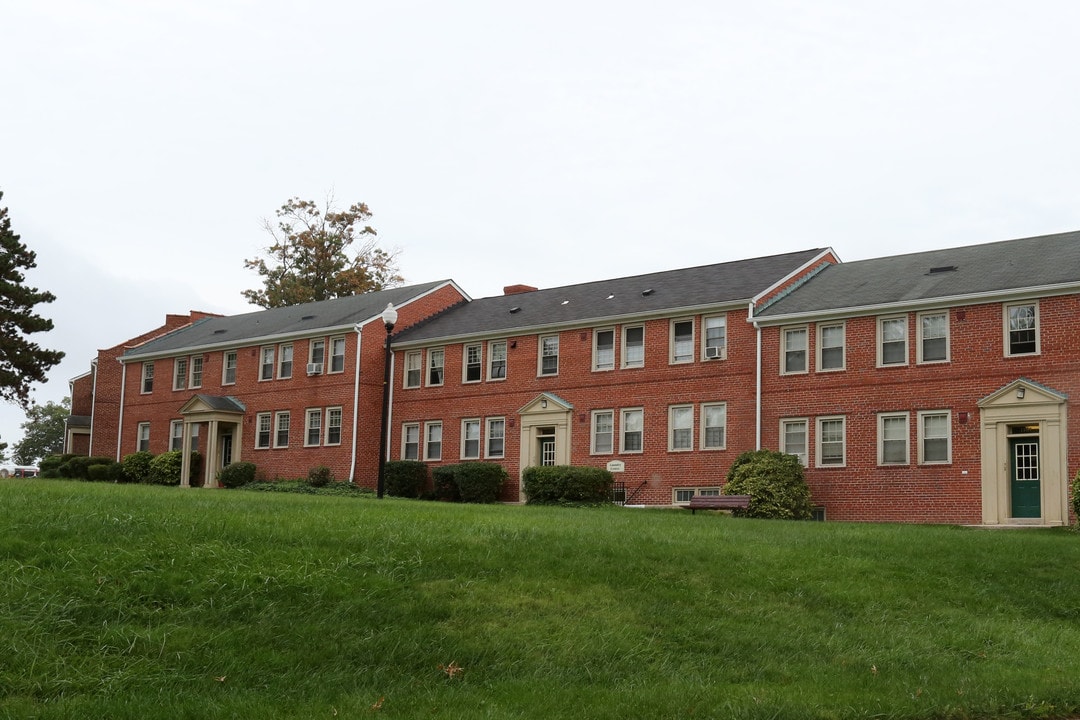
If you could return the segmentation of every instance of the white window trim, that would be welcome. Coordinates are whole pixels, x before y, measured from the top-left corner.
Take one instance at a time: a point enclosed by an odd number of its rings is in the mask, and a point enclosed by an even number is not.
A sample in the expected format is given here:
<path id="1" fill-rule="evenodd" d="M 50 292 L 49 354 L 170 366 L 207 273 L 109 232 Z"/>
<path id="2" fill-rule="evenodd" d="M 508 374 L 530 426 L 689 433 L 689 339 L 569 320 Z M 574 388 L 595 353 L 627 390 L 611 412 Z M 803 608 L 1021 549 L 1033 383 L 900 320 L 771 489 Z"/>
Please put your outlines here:
<path id="1" fill-rule="evenodd" d="M 259 352 L 258 382 L 268 382 L 274 380 L 274 372 L 276 368 L 276 346 L 261 346 Z M 268 364 L 271 368 L 270 377 L 264 377 L 264 370 Z M 268 351 L 270 355 L 270 362 L 266 363 L 266 358 Z"/>
<path id="2" fill-rule="evenodd" d="M 295 366 L 295 355 L 294 348 L 292 343 L 283 343 L 278 347 L 277 364 L 277 375 L 278 379 L 291 379 L 293 376 L 293 370 Z M 289 375 L 283 375 L 283 369 L 286 362 L 290 363 L 289 364 Z M 288 348 L 290 359 L 287 361 L 285 359 L 285 349 Z"/>
<path id="3" fill-rule="evenodd" d="M 153 390 L 154 372 L 154 362 L 152 361 L 142 362 L 142 372 L 140 382 L 140 394 L 152 394 Z M 146 389 L 146 382 L 148 378 L 151 385 L 149 390 Z M 150 372 L 149 378 L 147 376 L 147 372 L 148 368 Z"/>
<path id="4" fill-rule="evenodd" d="M 501 382 L 505 381 L 508 374 L 508 357 L 509 343 L 505 340 L 493 340 L 488 342 L 487 353 L 488 351 L 486 366 L 487 382 Z M 501 343 L 503 346 L 503 377 L 493 377 L 492 374 L 495 354 L 492 348 Z"/>
<path id="5" fill-rule="evenodd" d="M 694 363 L 696 357 L 697 339 L 697 324 L 693 316 L 688 317 L 672 318 L 669 322 L 669 365 Z M 690 343 L 691 350 L 688 358 L 684 359 L 676 360 L 675 351 L 675 344 L 676 340 L 675 329 L 675 324 L 682 324 L 689 322 L 691 326 Z"/>
<path id="6" fill-rule="evenodd" d="M 537 345 L 537 368 L 536 372 L 538 377 L 554 377 L 558 376 L 560 368 L 561 342 L 561 336 L 557 333 L 552 334 L 547 334 L 538 336 Z M 557 351 L 554 356 L 556 360 L 556 371 L 553 373 L 543 373 L 544 345 L 544 340 L 548 338 L 555 338 L 557 341 Z"/>
<path id="7" fill-rule="evenodd" d="M 506 443 L 507 437 L 506 432 L 507 426 L 505 417 L 504 416 L 486 418 L 484 426 L 485 431 L 482 440 L 482 445 L 484 449 L 484 458 L 501 459 L 506 457 Z M 502 437 L 503 448 L 502 453 L 494 454 L 490 452 L 491 426 L 498 422 L 502 422 Z"/>
<path id="8" fill-rule="evenodd" d="M 618 334 L 613 327 L 604 327 L 600 328 L 595 328 L 592 333 L 592 365 L 591 370 L 594 372 L 607 372 L 614 371 L 617 366 L 617 338 Z M 602 368 L 598 366 L 598 355 L 599 349 L 598 344 L 599 334 L 606 332 L 611 333 L 612 346 L 611 347 L 611 363 L 609 367 Z"/>
<path id="9" fill-rule="evenodd" d="M 900 467 L 910 465 L 910 412 L 883 412 L 877 414 L 877 465 L 885 467 Z M 884 432 L 885 422 L 889 419 L 902 419 L 904 424 L 904 457 L 902 461 L 885 461 L 885 437 Z"/>
<path id="10" fill-rule="evenodd" d="M 809 467 L 810 433 L 809 417 L 790 417 L 780 419 L 778 445 L 783 453 L 792 455 L 798 458 L 800 463 L 804 467 Z M 786 426 L 795 424 L 799 424 L 803 425 L 804 437 L 803 454 L 792 453 L 787 449 L 785 444 L 786 432 Z"/>
<path id="11" fill-rule="evenodd" d="M 239 353 L 235 350 L 227 350 L 222 352 L 222 386 L 235 385 L 237 381 Z M 234 358 L 234 363 L 233 368 L 234 374 L 234 378 L 231 382 L 227 380 L 228 361 L 228 357 L 231 353 Z"/>
<path id="12" fill-rule="evenodd" d="M 593 410 L 590 415 L 590 455 L 613 455 L 616 451 L 616 446 L 615 413 L 614 409 L 600 409 L 598 410 Z M 598 451 L 596 445 L 597 431 L 596 433 L 597 422 L 597 418 L 602 415 L 610 415 L 611 421 L 611 446 L 609 451 Z"/>
<path id="13" fill-rule="evenodd" d="M 690 504 L 690 499 L 678 500 L 679 493 L 690 493 L 691 497 L 704 496 L 717 496 L 721 494 L 722 490 L 720 486 L 698 486 L 696 487 L 678 487 L 672 488 L 672 505 L 677 506 L 684 506 Z"/>
<path id="14" fill-rule="evenodd" d="M 274 436 L 274 427 L 273 414 L 269 412 L 265 412 L 256 414 L 255 423 L 255 431 L 254 448 L 257 450 L 268 449 L 273 446 Z M 259 438 L 262 418 L 266 418 L 269 422 L 269 431 L 266 445 L 260 445 Z"/>
<path id="15" fill-rule="evenodd" d="M 324 368 L 327 366 L 327 346 L 325 338 L 311 338 L 309 341 L 308 364 L 312 364 L 318 362 L 322 363 Z M 322 344 L 322 360 L 320 361 L 315 360 L 315 346 L 321 342 Z"/>
<path id="16" fill-rule="evenodd" d="M 1005 358 L 1024 357 L 1031 357 L 1041 355 L 1041 321 L 1040 304 L 1038 300 L 1004 303 L 1002 308 L 1003 326 L 1003 352 Z M 1035 320 L 1035 351 L 1031 353 L 1010 353 L 1009 309 L 1014 307 L 1029 306 L 1034 306 Z"/>
<path id="17" fill-rule="evenodd" d="M 327 446 L 340 446 L 341 440 L 343 433 L 344 417 L 343 408 L 339 406 L 326 407 L 325 413 L 324 426 L 324 444 Z M 338 440 L 334 442 L 330 440 L 330 432 L 331 426 L 330 421 L 331 413 L 335 411 L 339 414 L 338 433 Z"/>
<path id="18" fill-rule="evenodd" d="M 645 366 L 645 336 L 646 332 L 644 324 L 623 325 L 620 334 L 621 344 L 620 351 L 620 368 L 625 369 L 640 368 Z M 642 340 L 641 341 L 642 358 L 640 362 L 634 363 L 630 363 L 626 358 L 628 345 L 627 340 L 627 331 L 641 328 Z"/>
<path id="19" fill-rule="evenodd" d="M 907 314 L 894 315 L 877 317 L 876 328 L 876 367 L 883 368 L 905 367 L 909 365 L 910 355 L 910 320 Z M 884 338 L 883 327 L 884 323 L 896 320 L 904 320 L 904 358 L 902 362 L 896 363 L 884 363 Z"/>
<path id="20" fill-rule="evenodd" d="M 727 358 L 728 334 L 727 313 L 723 313 L 703 316 L 701 320 L 701 330 L 700 359 L 703 361 L 710 360 L 724 360 Z M 708 326 L 708 321 L 713 319 L 719 319 L 723 320 L 724 334 L 724 342 L 717 358 L 707 358 Z"/>
<path id="21" fill-rule="evenodd" d="M 700 449 L 703 451 L 719 451 L 726 450 L 727 432 L 727 402 L 707 402 L 700 405 Z M 707 408 L 718 407 L 722 408 L 724 417 L 723 432 L 724 440 L 722 446 L 708 446 L 706 443 L 707 428 L 706 424 L 707 414 Z"/>
<path id="22" fill-rule="evenodd" d="M 780 328 L 780 336 L 779 369 L 781 375 L 804 375 L 809 373 L 810 361 L 809 336 L 808 326 L 804 325 L 798 326 L 789 326 Z M 806 347 L 803 348 L 805 369 L 799 370 L 787 370 L 788 342 L 788 333 L 802 331 Z"/>
<path id="23" fill-rule="evenodd" d="M 440 387 L 445 384 L 446 376 L 446 353 L 444 347 L 437 347 L 433 348 L 429 348 L 427 352 L 427 362 L 423 367 L 424 383 L 425 387 Z M 431 382 L 431 374 L 435 367 L 433 363 L 434 358 L 439 351 L 441 351 L 442 359 L 442 363 L 440 367 L 440 374 L 441 380 L 438 382 Z"/>
<path id="24" fill-rule="evenodd" d="M 820 373 L 841 372 L 846 370 L 847 353 L 846 330 L 846 322 L 842 321 L 840 322 L 834 322 L 818 323 L 816 327 L 815 371 Z M 823 366 L 822 355 L 824 350 L 823 339 L 823 330 L 835 327 L 840 327 L 841 333 L 841 340 L 842 362 L 840 367 L 832 368 L 826 368 Z"/>
<path id="25" fill-rule="evenodd" d="M 816 418 L 815 427 L 815 440 L 816 462 L 815 467 L 827 469 L 843 468 L 846 467 L 847 451 L 846 428 L 846 416 L 840 415 L 835 416 L 825 416 Z M 822 446 L 822 423 L 836 421 L 841 422 L 843 430 L 842 445 L 842 454 L 840 463 L 823 463 Z"/>
<path id="26" fill-rule="evenodd" d="M 172 390 L 176 391 L 180 391 L 188 389 L 190 366 L 190 361 L 188 356 L 174 358 L 174 362 L 172 382 Z M 183 363 L 183 373 L 180 372 L 180 364 Z"/>
<path id="27" fill-rule="evenodd" d="M 290 411 L 278 411 L 274 413 L 272 428 L 272 447 L 276 449 L 288 448 L 291 443 L 292 431 L 291 415 Z M 281 420 L 283 418 L 287 418 L 289 423 L 289 441 L 285 444 L 280 444 L 279 439 Z"/>
<path id="28" fill-rule="evenodd" d="M 324 367 L 326 374 L 337 374 L 344 373 L 345 369 L 345 363 L 347 352 L 347 344 L 345 336 L 335 336 L 329 338 L 326 347 L 326 358 Z M 336 356 L 333 351 L 335 344 L 339 342 L 342 350 L 340 357 L 342 358 L 341 369 L 333 370 L 334 359 Z"/>
<path id="29" fill-rule="evenodd" d="M 189 376 L 188 389 L 202 389 L 202 379 L 205 373 L 205 361 L 203 355 L 189 356 L 188 365 L 188 372 Z M 195 370 L 196 360 L 199 365 L 198 375 L 200 376 L 196 385 L 196 372 Z"/>
<path id="30" fill-rule="evenodd" d="M 644 428 L 644 407 L 621 408 L 619 415 L 618 436 L 619 441 L 618 445 L 620 454 L 629 454 L 638 455 L 644 453 L 645 426 Z M 625 447 L 625 439 L 626 415 L 634 412 L 640 412 L 642 420 L 641 439 L 641 449 L 637 450 L 627 450 Z"/>
<path id="31" fill-rule="evenodd" d="M 401 427 L 401 441 L 400 454 L 402 460 L 407 460 L 406 450 L 407 446 L 408 430 L 415 427 L 417 440 L 416 444 L 417 450 L 416 457 L 411 460 L 416 461 L 420 461 L 422 457 L 422 452 L 421 447 L 423 443 L 421 423 L 403 423 Z"/>
<path id="32" fill-rule="evenodd" d="M 667 446 L 668 452 L 692 452 L 695 448 L 694 438 L 695 426 L 695 406 L 692 404 L 678 404 L 668 406 L 668 419 Z M 674 441 L 675 429 L 674 422 L 674 417 L 676 410 L 690 410 L 690 421 L 689 425 L 690 435 L 690 441 L 688 446 L 683 448 L 674 448 Z M 680 429 L 688 429 L 686 428 L 677 428 Z"/>
<path id="33" fill-rule="evenodd" d="M 917 419 L 918 465 L 947 465 L 952 463 L 953 435 L 952 427 L 951 410 L 931 410 L 919 411 L 917 414 Z M 924 417 L 929 416 L 940 416 L 944 415 L 946 419 L 948 430 L 946 437 L 946 460 L 939 460 L 927 461 L 924 456 L 924 443 L 926 439 L 925 434 Z"/>
<path id="34" fill-rule="evenodd" d="M 150 422 L 140 422 L 137 426 L 136 451 L 144 451 L 144 450 L 141 446 L 145 434 L 146 446 L 145 451 L 148 451 L 150 447 Z"/>
<path id="35" fill-rule="evenodd" d="M 322 425 L 323 415 L 323 408 L 306 408 L 305 413 L 304 442 L 303 447 L 316 447 L 320 446 L 323 439 L 323 433 L 324 429 Z M 314 443 L 309 442 L 312 427 L 311 422 L 313 417 L 317 417 L 320 424 L 319 428 L 318 440 Z"/>
<path id="36" fill-rule="evenodd" d="M 443 446 L 445 443 L 443 422 L 439 421 L 426 421 L 423 426 L 423 434 L 421 440 L 423 448 L 422 457 L 425 462 L 438 462 L 442 460 L 443 454 Z M 429 439 L 430 435 L 429 430 L 437 425 L 440 429 L 439 452 L 439 457 L 435 458 L 429 455 Z"/>
<path id="37" fill-rule="evenodd" d="M 466 418 L 461 420 L 460 445 L 460 454 L 459 456 L 461 460 L 478 460 L 482 457 L 484 441 L 482 418 Z M 475 423 L 477 430 L 477 436 L 476 440 L 477 444 L 476 454 L 472 456 L 466 455 L 466 439 L 467 441 L 466 426 L 468 423 Z"/>
<path id="38" fill-rule="evenodd" d="M 917 364 L 941 364 L 951 362 L 951 336 L 950 313 L 948 310 L 940 310 L 936 311 L 925 311 L 916 314 L 916 338 Z M 923 318 L 928 316 L 944 316 L 945 320 L 945 358 L 940 360 L 926 360 L 923 356 L 924 349 L 923 340 Z"/>
<path id="39" fill-rule="evenodd" d="M 461 380 L 462 384 L 473 384 L 483 382 L 485 370 L 484 353 L 484 343 L 465 343 L 462 348 L 462 375 Z M 475 347 L 479 348 L 479 356 L 480 360 L 479 364 L 480 376 L 475 380 L 468 380 L 467 376 L 469 365 L 469 354 L 468 352 L 470 347 Z"/>
<path id="40" fill-rule="evenodd" d="M 425 371 L 425 365 L 424 354 L 422 350 L 414 350 L 405 352 L 403 367 L 403 389 L 416 389 L 422 387 Z M 418 377 L 416 384 L 409 384 L 410 360 L 412 357 L 418 358 Z"/>

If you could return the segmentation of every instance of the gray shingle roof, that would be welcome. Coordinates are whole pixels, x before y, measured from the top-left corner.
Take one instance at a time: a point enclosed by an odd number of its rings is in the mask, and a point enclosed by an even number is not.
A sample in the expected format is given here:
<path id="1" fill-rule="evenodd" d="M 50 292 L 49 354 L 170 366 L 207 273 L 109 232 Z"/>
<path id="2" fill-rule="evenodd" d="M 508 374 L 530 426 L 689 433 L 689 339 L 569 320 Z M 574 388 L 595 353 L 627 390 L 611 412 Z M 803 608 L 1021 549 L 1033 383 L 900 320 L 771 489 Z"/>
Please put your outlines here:
<path id="1" fill-rule="evenodd" d="M 389 302 L 399 306 L 451 281 L 442 280 L 347 297 L 280 308 L 263 310 L 232 316 L 206 318 L 127 351 L 122 355 L 125 359 L 156 355 L 195 348 L 241 346 L 263 338 L 271 338 L 309 333 L 314 334 L 322 330 L 346 328 L 378 316 Z"/>
<path id="2" fill-rule="evenodd" d="M 597 320 L 660 313 L 682 309 L 745 302 L 824 252 L 823 248 L 799 252 L 600 281 L 515 294 L 476 299 L 397 334 L 394 341 L 401 343 L 429 341 L 433 339 L 503 333 L 531 328 L 569 326 Z"/>
<path id="3" fill-rule="evenodd" d="M 762 319 L 887 305 L 924 304 L 939 299 L 1000 294 L 1057 286 L 1080 286 L 1080 232 L 1065 233 L 872 259 L 829 266 L 790 293 L 756 313 Z"/>

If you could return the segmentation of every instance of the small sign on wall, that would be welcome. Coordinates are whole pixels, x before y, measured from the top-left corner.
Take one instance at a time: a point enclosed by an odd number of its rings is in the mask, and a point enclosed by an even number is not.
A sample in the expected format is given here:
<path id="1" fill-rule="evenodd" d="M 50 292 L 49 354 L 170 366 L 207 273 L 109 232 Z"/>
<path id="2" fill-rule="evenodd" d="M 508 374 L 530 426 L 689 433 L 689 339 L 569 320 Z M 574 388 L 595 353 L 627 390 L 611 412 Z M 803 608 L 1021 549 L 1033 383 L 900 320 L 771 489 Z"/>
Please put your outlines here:
<path id="1" fill-rule="evenodd" d="M 625 465 L 624 461 L 618 460 L 612 460 L 607 463 L 606 469 L 610 472 L 615 473 L 619 473 L 625 471 Z"/>

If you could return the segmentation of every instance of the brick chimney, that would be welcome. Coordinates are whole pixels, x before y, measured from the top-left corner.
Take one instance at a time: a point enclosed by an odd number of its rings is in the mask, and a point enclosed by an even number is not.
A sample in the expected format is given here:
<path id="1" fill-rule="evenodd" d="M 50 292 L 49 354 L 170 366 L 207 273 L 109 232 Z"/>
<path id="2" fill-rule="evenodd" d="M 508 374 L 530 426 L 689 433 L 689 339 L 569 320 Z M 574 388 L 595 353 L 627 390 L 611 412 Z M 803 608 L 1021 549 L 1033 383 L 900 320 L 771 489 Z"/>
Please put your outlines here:
<path id="1" fill-rule="evenodd" d="M 537 291 L 539 289 L 532 286 L 521 284 L 504 286 L 503 290 L 504 296 L 513 295 Z"/>

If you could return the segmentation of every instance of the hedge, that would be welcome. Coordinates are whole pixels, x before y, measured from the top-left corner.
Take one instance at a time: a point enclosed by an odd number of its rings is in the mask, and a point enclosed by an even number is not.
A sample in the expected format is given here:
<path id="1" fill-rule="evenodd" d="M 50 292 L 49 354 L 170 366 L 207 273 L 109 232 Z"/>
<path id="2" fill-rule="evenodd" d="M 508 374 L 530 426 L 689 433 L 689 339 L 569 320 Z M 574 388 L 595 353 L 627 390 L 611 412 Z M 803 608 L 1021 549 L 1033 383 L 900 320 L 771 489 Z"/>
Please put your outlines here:
<path id="1" fill-rule="evenodd" d="M 812 504 L 802 465 L 796 456 L 771 450 L 747 451 L 738 456 L 729 470 L 723 493 L 731 495 L 749 495 L 751 499 L 747 510 L 734 510 L 733 514 L 761 518 L 788 519 L 809 519 L 812 515 Z"/>
<path id="2" fill-rule="evenodd" d="M 428 478 L 428 470 L 426 464 L 416 461 L 408 460 L 386 461 L 384 468 L 384 493 L 393 497 L 416 498 L 421 496 L 427 486 Z"/>
<path id="3" fill-rule="evenodd" d="M 524 469 L 523 478 L 523 488 L 526 495 L 528 504 L 600 504 L 609 502 L 613 483 L 613 474 L 605 469 L 593 467 L 567 466 L 535 466 Z"/>

